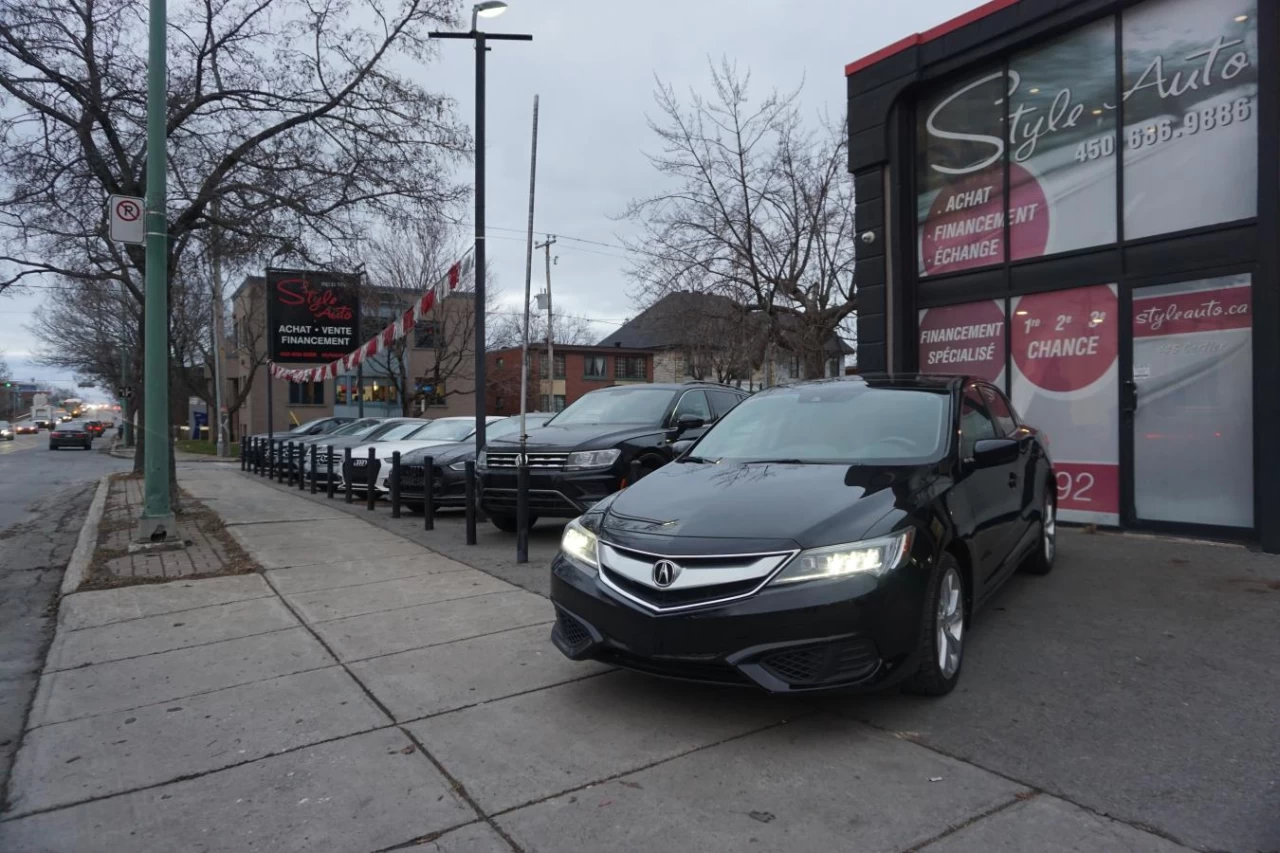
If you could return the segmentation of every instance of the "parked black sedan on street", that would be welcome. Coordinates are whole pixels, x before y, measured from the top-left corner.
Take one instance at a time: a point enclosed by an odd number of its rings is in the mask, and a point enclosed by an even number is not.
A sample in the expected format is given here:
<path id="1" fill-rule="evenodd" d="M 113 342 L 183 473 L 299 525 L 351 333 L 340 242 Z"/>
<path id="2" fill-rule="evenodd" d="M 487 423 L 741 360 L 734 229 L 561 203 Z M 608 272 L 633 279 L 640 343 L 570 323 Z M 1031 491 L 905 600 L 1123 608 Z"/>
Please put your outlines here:
<path id="1" fill-rule="evenodd" d="M 678 678 L 755 685 L 774 692 L 873 688 L 899 684 L 909 692 L 941 696 L 952 689 L 960 676 L 966 629 L 973 614 L 1018 567 L 1046 574 L 1054 561 L 1056 486 L 1047 449 L 1036 430 L 1020 421 L 1002 392 L 987 383 L 962 377 L 890 376 L 809 382 L 763 390 L 737 407 L 675 461 L 592 507 L 567 526 L 552 566 L 551 598 L 558 613 L 551 639 L 564 654 Z"/>

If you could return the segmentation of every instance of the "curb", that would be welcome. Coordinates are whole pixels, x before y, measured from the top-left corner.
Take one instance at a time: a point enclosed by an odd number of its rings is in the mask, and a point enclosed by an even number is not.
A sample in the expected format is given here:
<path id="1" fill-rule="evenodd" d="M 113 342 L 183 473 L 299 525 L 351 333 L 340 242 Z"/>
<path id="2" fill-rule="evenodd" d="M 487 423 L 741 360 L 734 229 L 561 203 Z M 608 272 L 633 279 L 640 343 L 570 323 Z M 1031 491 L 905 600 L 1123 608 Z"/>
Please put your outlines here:
<path id="1" fill-rule="evenodd" d="M 75 592 L 83 582 L 87 570 L 96 549 L 98 528 L 104 513 L 110 480 L 108 475 L 101 479 L 81 530 L 76 545 L 64 574 L 60 595 L 65 596 Z"/>

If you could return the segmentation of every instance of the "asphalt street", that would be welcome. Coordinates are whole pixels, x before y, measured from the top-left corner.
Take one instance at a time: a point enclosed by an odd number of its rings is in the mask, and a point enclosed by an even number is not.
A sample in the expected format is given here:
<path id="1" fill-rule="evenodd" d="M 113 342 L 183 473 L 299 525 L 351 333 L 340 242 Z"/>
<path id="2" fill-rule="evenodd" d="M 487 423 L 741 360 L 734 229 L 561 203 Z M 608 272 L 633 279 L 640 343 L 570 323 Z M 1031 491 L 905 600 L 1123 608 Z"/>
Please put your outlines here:
<path id="1" fill-rule="evenodd" d="M 130 462 L 109 456 L 105 452 L 70 450 L 48 451 L 47 434 L 18 436 L 13 442 L 0 442 L 0 799 L 7 784 L 11 763 L 54 627 L 51 609 L 99 479 L 106 473 L 128 469 Z"/>

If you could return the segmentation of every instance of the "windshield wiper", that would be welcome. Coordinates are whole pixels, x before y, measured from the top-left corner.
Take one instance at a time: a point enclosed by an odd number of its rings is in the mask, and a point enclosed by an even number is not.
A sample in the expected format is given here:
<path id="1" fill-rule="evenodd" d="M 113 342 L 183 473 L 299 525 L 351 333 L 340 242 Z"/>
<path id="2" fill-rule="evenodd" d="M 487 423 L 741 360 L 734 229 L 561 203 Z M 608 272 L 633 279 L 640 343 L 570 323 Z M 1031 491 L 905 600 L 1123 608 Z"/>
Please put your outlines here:
<path id="1" fill-rule="evenodd" d="M 682 463 L 707 464 L 716 464 L 719 460 L 710 460 L 697 456 L 686 456 L 680 458 L 678 461 Z"/>
<path id="2" fill-rule="evenodd" d="M 741 464 L 810 464 L 808 460 L 804 460 L 796 458 L 784 458 L 780 459 L 756 459 L 744 460 Z"/>

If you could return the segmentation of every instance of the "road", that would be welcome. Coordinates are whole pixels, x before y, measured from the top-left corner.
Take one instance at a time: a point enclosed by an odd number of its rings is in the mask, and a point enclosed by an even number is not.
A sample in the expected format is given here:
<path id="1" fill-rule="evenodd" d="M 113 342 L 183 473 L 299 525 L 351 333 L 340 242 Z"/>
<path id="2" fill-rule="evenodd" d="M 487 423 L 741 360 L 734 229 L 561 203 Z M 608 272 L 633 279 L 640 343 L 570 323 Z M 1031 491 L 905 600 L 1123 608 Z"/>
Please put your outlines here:
<path id="1" fill-rule="evenodd" d="M 10 766 L 53 631 L 53 615 L 50 605 L 54 602 L 82 523 L 93 497 L 95 484 L 105 474 L 130 468 L 130 461 L 114 458 L 103 452 L 71 450 L 48 451 L 47 434 L 18 436 L 13 442 L 0 442 L 0 800 L 7 784 Z"/>

